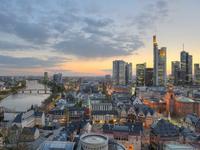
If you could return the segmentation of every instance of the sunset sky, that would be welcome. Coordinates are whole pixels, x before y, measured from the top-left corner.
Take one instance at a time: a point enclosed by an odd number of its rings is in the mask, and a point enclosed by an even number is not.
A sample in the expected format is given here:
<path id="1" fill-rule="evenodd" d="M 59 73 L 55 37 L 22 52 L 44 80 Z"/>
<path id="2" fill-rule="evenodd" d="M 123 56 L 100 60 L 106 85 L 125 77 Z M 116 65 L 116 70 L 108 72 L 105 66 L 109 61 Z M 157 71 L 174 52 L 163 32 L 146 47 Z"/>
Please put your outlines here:
<path id="1" fill-rule="evenodd" d="M 0 65 L 1 75 L 42 75 L 45 70 L 51 74 L 61 72 L 65 75 L 86 76 L 95 76 L 111 74 L 112 65 L 112 61 L 116 59 L 122 59 L 133 64 L 133 75 L 135 72 L 135 64 L 146 62 L 148 67 L 152 67 L 153 58 L 152 37 L 156 33 L 159 47 L 163 46 L 167 47 L 167 72 L 170 73 L 171 61 L 179 59 L 180 52 L 184 43 L 186 51 L 193 55 L 193 63 L 200 63 L 200 4 L 200 0 L 29 0 L 0 0 Z"/>

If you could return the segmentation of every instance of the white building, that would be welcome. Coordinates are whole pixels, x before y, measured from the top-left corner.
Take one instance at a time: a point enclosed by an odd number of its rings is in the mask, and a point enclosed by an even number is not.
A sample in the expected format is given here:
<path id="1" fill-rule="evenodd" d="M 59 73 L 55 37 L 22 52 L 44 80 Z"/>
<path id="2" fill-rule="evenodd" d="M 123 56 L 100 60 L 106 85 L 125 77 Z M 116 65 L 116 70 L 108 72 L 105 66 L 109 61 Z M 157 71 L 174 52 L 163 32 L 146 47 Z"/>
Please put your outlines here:
<path id="1" fill-rule="evenodd" d="M 34 110 L 28 110 L 27 112 L 23 113 L 19 113 L 15 118 L 12 124 L 13 125 L 17 125 L 17 126 L 22 128 L 27 127 L 35 127 L 33 126 L 43 127 L 45 124 L 45 116 L 44 112 L 38 112 Z"/>
<path id="2" fill-rule="evenodd" d="M 93 134 L 89 133 L 91 134 L 83 134 L 80 138 L 79 148 L 77 149 L 84 150 L 108 150 L 108 137 L 100 134 Z"/>
<path id="3" fill-rule="evenodd" d="M 95 104 L 92 104 L 92 111 L 111 111 L 112 109 L 112 103 L 99 103 Z"/>

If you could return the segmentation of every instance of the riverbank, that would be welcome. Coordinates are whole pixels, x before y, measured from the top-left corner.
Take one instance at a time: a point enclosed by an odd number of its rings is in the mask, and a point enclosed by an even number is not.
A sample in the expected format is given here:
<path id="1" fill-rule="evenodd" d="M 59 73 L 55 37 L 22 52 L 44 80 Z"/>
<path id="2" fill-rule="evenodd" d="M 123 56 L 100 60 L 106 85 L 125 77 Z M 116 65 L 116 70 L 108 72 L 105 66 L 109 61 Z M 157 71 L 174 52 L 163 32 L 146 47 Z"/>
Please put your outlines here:
<path id="1" fill-rule="evenodd" d="M 0 101 L 4 99 L 10 95 L 11 94 L 7 95 L 0 95 Z"/>
<path id="2" fill-rule="evenodd" d="M 48 112 L 55 107 L 55 102 L 61 98 L 61 96 L 57 94 L 51 94 L 50 96 L 43 101 L 40 107 L 40 111 L 41 110 L 47 113 Z"/>
<path id="3" fill-rule="evenodd" d="M 3 100 L 0 101 L 0 104 L 1 106 L 11 110 L 18 111 L 25 111 L 31 107 L 33 105 L 41 106 L 43 101 L 49 97 L 51 95 L 49 94 L 38 94 L 37 92 L 35 93 L 26 93 L 16 92 L 22 90 L 23 88 L 26 89 L 42 89 L 44 88 L 43 85 L 39 84 L 38 81 L 34 80 L 27 80 L 26 82 L 26 86 L 24 87 L 20 86 L 10 89 L 3 93 L 1 93 L 0 98 L 1 96 Z"/>
<path id="4" fill-rule="evenodd" d="M 0 101 L 13 94 L 15 94 L 22 89 L 23 89 L 27 86 L 23 85 L 20 85 L 22 86 L 16 86 L 6 90 L 0 91 Z"/>

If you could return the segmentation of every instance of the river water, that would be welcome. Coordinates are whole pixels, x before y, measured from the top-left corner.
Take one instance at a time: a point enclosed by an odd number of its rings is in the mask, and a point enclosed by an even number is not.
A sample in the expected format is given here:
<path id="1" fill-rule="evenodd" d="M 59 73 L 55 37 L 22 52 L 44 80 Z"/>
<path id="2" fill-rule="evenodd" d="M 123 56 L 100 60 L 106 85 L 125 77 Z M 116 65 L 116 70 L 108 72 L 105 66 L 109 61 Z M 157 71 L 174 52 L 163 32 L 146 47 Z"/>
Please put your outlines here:
<path id="1" fill-rule="evenodd" d="M 39 94 L 36 92 L 32 92 L 34 93 L 26 93 L 22 94 L 22 93 L 11 95 L 7 97 L 0 102 L 0 106 L 3 106 L 9 109 L 17 111 L 25 111 L 33 105 L 37 105 L 39 106 L 43 100 L 47 98 L 50 95 L 48 94 Z M 44 87 L 41 83 L 40 85 L 36 80 L 32 81 L 26 81 L 26 89 L 44 89 Z"/>

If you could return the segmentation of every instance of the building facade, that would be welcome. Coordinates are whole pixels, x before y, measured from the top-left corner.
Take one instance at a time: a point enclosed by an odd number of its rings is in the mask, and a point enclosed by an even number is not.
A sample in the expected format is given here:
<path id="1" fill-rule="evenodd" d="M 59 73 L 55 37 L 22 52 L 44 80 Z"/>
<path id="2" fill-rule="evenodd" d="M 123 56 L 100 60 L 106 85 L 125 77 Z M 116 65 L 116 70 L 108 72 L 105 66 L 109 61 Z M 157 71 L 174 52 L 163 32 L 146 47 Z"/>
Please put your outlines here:
<path id="1" fill-rule="evenodd" d="M 198 64 L 194 64 L 194 82 L 196 85 L 200 85 L 200 65 Z"/>
<path id="2" fill-rule="evenodd" d="M 146 63 L 142 63 L 144 64 L 137 64 L 136 67 L 136 80 L 137 86 L 144 86 L 145 84 L 145 77 L 146 67 Z"/>
<path id="3" fill-rule="evenodd" d="M 116 60 L 114 61 L 113 62 L 113 77 L 112 75 L 113 80 L 113 84 L 116 85 L 125 85 L 126 83 L 126 63 L 122 60 Z"/>
<path id="4" fill-rule="evenodd" d="M 53 77 L 53 81 L 57 84 L 62 84 L 63 82 L 62 73 L 56 73 L 58 74 L 54 74 Z"/>
<path id="5" fill-rule="evenodd" d="M 127 85 L 131 83 L 132 81 L 132 63 L 127 63 L 126 66 L 126 83 Z"/>
<path id="6" fill-rule="evenodd" d="M 159 49 L 158 46 L 156 38 L 156 36 L 153 36 L 153 43 L 154 59 L 154 69 L 153 80 L 154 86 L 165 86 L 166 84 L 166 47 L 163 47 Z"/>
<path id="7" fill-rule="evenodd" d="M 178 85 L 180 77 L 180 62 L 178 61 L 172 61 L 171 66 L 171 74 L 173 79 L 173 83 L 174 85 Z"/>
<path id="8" fill-rule="evenodd" d="M 178 127 L 163 119 L 161 119 L 157 121 L 151 126 L 150 137 L 150 146 L 152 150 L 161 150 L 163 149 L 165 144 L 171 141 L 175 142 L 179 140 L 179 131 Z"/>
<path id="9" fill-rule="evenodd" d="M 183 50 L 183 52 L 182 50 L 180 54 L 181 68 L 181 83 L 184 84 L 191 84 L 192 82 L 192 67 L 193 69 L 192 64 L 192 57 L 193 56 L 189 55 L 189 53 Z"/>
<path id="10" fill-rule="evenodd" d="M 125 85 L 129 84 L 132 80 L 132 63 L 128 63 L 122 60 L 117 60 L 113 61 L 113 75 L 112 77 L 114 86 L 115 85 Z"/>
<path id="11" fill-rule="evenodd" d="M 108 150 L 108 140 L 109 140 L 107 136 L 98 134 L 83 134 L 80 138 L 80 148 L 77 149 L 84 150 Z"/>
<path id="12" fill-rule="evenodd" d="M 21 128 L 28 127 L 32 127 L 36 126 L 41 127 L 45 126 L 45 116 L 44 112 L 40 112 L 33 110 L 28 110 L 27 112 L 21 113 L 20 113 L 17 115 L 12 123 L 12 125 L 15 125 Z"/>
<path id="13" fill-rule="evenodd" d="M 49 80 L 48 73 L 49 72 L 44 72 L 44 81 L 48 81 Z"/>
<path id="14" fill-rule="evenodd" d="M 141 150 L 141 136 L 143 131 L 143 127 L 141 123 L 135 123 L 133 124 L 126 125 L 122 125 L 114 124 L 116 125 L 108 124 L 104 124 L 103 127 L 103 133 L 109 136 L 110 138 L 116 140 L 118 144 L 119 143 L 123 145 L 128 149 L 130 145 L 132 145 L 134 150 Z"/>
<path id="15" fill-rule="evenodd" d="M 146 68 L 145 75 L 145 85 L 148 86 L 153 86 L 153 68 Z"/>
<path id="16" fill-rule="evenodd" d="M 200 114 L 200 103 L 197 101 L 196 101 L 189 97 L 182 96 L 178 96 L 174 94 L 173 90 L 171 90 L 166 93 L 164 98 L 166 103 L 166 111 L 168 115 L 173 115 L 181 117 L 183 117 L 189 114 L 195 113 L 196 114 L 199 116 Z"/>

